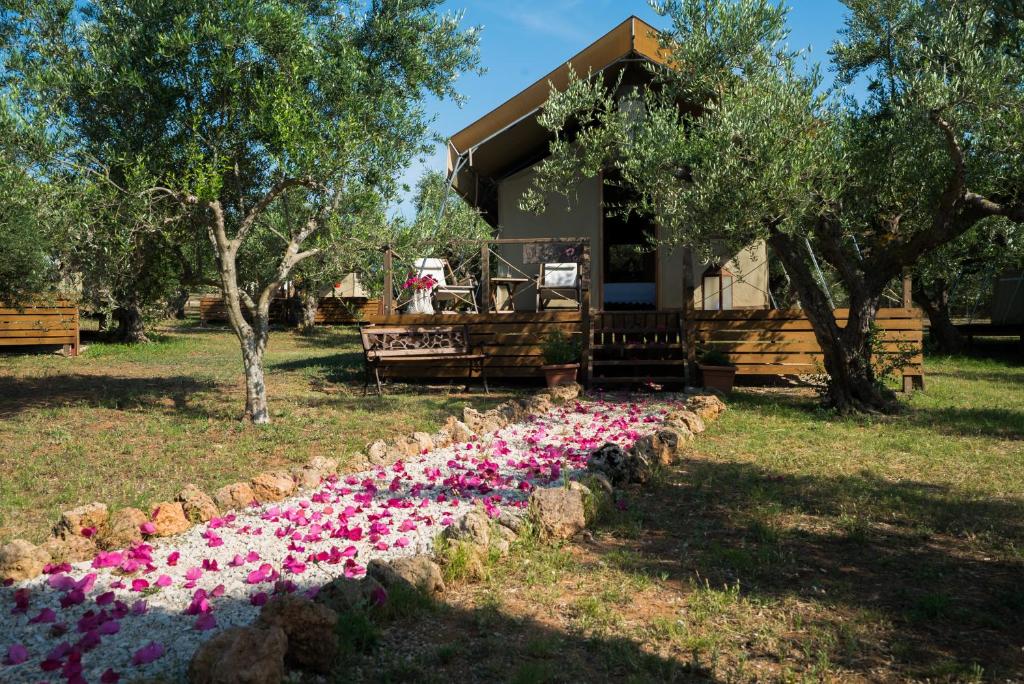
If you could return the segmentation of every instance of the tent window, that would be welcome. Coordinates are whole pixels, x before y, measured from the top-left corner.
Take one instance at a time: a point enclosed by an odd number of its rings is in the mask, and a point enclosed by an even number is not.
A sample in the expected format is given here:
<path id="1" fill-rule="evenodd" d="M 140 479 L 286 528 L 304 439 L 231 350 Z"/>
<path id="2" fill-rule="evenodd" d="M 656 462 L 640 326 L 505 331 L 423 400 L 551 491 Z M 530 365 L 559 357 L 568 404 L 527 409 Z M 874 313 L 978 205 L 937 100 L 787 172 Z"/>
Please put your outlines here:
<path id="1" fill-rule="evenodd" d="M 702 277 L 702 306 L 704 310 L 716 311 L 721 310 L 728 310 L 733 309 L 732 298 L 734 278 L 732 273 L 719 266 L 712 266 L 705 271 Z"/>

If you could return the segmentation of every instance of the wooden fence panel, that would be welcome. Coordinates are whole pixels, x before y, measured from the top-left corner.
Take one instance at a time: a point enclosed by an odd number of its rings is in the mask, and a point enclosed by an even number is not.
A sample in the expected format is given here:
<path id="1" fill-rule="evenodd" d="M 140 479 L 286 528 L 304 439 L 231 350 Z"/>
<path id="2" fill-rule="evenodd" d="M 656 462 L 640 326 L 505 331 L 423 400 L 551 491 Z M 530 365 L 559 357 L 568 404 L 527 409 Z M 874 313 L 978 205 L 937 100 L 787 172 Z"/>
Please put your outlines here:
<path id="1" fill-rule="evenodd" d="M 69 302 L 58 302 L 40 306 L 27 306 L 23 309 L 11 308 L 0 308 L 0 346 L 60 345 L 65 347 L 69 355 L 75 356 L 79 353 L 80 341 L 79 312 L 77 306 Z"/>
<path id="2" fill-rule="evenodd" d="M 743 310 L 745 311 L 693 312 L 690 321 L 698 346 L 725 352 L 736 365 L 738 374 L 752 375 L 823 374 L 822 354 L 810 324 L 801 310 Z M 923 377 L 923 323 L 921 310 L 912 308 L 889 308 L 880 310 L 876 320 L 882 352 L 892 362 L 903 356 L 908 365 L 899 372 L 905 377 Z M 836 321 L 843 327 L 848 316 L 848 309 L 836 309 Z"/>

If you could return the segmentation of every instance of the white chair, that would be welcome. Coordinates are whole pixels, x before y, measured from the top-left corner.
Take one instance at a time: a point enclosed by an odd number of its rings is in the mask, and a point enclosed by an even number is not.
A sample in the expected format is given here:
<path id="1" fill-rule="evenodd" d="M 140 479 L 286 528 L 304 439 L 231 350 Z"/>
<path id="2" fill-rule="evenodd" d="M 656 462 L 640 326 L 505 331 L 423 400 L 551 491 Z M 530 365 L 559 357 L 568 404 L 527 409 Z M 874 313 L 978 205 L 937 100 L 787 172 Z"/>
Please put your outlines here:
<path id="1" fill-rule="evenodd" d="M 582 285 L 578 263 L 548 263 L 540 265 L 537 281 L 537 311 L 541 311 L 554 308 L 574 308 L 578 310 L 582 303 Z"/>
<path id="2" fill-rule="evenodd" d="M 443 303 L 450 304 L 453 308 L 463 305 L 475 313 L 479 312 L 475 294 L 475 285 L 471 278 L 462 283 L 458 283 L 447 260 L 442 258 L 420 258 L 413 263 L 418 277 L 432 276 L 437 283 L 433 293 L 434 299 L 440 309 Z"/>

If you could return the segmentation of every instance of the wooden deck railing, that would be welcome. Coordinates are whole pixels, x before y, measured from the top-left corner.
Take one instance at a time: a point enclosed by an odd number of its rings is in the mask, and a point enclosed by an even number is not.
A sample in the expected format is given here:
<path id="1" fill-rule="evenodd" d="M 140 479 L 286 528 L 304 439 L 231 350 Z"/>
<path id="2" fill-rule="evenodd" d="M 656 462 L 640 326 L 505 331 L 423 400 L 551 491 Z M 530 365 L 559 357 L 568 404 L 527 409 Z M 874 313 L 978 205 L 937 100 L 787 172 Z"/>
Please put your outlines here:
<path id="1" fill-rule="evenodd" d="M 23 309 L 13 308 L 0 308 L 0 346 L 55 345 L 62 345 L 70 356 L 76 356 L 79 350 L 80 342 L 79 313 L 77 305 L 64 301 L 36 306 L 27 306 Z"/>

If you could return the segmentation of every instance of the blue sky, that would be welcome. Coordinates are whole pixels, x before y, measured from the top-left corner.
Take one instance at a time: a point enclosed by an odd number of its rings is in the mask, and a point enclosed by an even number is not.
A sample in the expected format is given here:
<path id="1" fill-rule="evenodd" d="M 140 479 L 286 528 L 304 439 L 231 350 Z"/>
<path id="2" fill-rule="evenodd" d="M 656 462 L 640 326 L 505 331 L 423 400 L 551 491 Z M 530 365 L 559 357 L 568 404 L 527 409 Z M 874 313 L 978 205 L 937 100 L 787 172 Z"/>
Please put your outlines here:
<path id="1" fill-rule="evenodd" d="M 464 10 L 464 25 L 482 26 L 481 61 L 487 71 L 482 75 L 464 75 L 458 82 L 459 90 L 469 99 L 461 108 L 450 102 L 431 103 L 430 113 L 436 116 L 435 129 L 446 137 L 460 130 L 551 71 L 629 16 L 636 15 L 657 26 L 665 24 L 649 7 L 646 0 L 449 0 L 444 6 L 450 11 Z M 811 60 L 826 62 L 828 50 L 842 26 L 845 8 L 836 0 L 790 0 L 791 46 L 795 48 L 811 47 Z M 406 172 L 404 180 L 411 186 L 426 168 L 445 170 L 444 146 L 440 144 L 435 153 L 417 163 Z M 405 202 L 399 210 L 406 214 L 410 213 L 409 203 Z"/>

